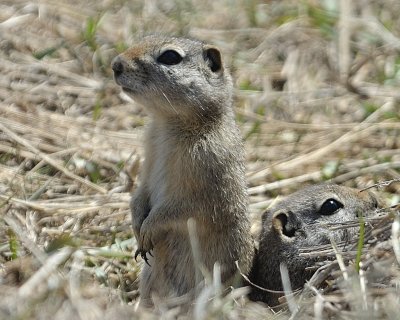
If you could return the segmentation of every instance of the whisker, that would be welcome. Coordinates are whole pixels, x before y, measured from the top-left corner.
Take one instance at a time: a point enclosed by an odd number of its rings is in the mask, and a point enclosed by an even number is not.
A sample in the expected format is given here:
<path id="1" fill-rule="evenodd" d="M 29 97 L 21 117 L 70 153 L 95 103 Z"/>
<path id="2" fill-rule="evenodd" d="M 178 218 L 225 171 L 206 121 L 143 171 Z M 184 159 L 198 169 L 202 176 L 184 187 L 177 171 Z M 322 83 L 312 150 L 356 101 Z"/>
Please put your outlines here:
<path id="1" fill-rule="evenodd" d="M 162 93 L 162 94 L 165 98 L 168 103 L 176 114 L 178 115 L 178 114 L 177 110 L 176 110 L 171 102 L 168 98 L 166 94 L 160 89 L 156 87 L 157 90 Z"/>

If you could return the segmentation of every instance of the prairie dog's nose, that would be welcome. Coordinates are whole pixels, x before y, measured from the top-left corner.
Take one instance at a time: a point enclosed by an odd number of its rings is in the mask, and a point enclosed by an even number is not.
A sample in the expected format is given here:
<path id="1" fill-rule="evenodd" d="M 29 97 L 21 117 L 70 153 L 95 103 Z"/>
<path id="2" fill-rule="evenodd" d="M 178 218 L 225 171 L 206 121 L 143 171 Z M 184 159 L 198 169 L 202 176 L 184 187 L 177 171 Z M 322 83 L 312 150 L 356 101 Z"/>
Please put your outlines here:
<path id="1" fill-rule="evenodd" d="M 117 76 L 124 72 L 124 64 L 125 64 L 123 60 L 120 56 L 118 56 L 114 58 L 111 65 L 112 69 L 114 72 L 115 76 Z"/>

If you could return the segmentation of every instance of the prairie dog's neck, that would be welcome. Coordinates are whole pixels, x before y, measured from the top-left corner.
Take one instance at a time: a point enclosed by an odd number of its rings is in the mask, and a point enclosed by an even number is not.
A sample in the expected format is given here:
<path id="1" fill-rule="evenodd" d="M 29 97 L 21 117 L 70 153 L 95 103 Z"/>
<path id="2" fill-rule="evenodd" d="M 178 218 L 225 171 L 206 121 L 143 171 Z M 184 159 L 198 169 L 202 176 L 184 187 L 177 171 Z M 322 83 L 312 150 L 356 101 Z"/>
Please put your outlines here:
<path id="1" fill-rule="evenodd" d="M 195 117 L 197 116 L 183 118 L 178 116 L 174 117 L 168 117 L 157 115 L 151 115 L 152 128 L 157 127 L 170 133 L 175 133 L 179 135 L 191 135 L 193 136 L 206 134 L 215 131 L 224 130 L 232 126 L 235 126 L 234 121 L 234 114 L 231 107 L 226 107 L 218 114 L 214 112 L 212 116 L 208 116 Z"/>

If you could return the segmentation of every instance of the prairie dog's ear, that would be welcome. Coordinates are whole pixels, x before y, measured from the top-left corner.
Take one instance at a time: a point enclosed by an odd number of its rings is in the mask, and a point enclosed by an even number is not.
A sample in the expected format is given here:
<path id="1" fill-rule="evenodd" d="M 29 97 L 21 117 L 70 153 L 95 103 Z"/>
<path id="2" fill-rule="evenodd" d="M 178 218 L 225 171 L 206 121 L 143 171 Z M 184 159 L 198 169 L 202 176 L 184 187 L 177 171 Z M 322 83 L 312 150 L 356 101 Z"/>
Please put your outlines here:
<path id="1" fill-rule="evenodd" d="M 276 212 L 272 218 L 272 227 L 279 233 L 283 233 L 284 226 L 286 225 L 288 221 L 288 217 L 287 213 L 282 211 L 278 211 L 277 214 Z"/>
<path id="2" fill-rule="evenodd" d="M 274 214 L 274 215 L 272 219 L 272 227 L 280 234 L 288 238 L 292 238 L 294 237 L 296 232 L 299 228 L 300 227 L 293 213 L 289 211 L 290 212 L 283 211 L 279 211 Z"/>
<path id="3" fill-rule="evenodd" d="M 214 46 L 210 45 L 205 45 L 203 50 L 204 56 L 204 58 L 209 66 L 212 72 L 219 72 L 223 71 L 223 67 L 221 55 L 219 49 Z"/>

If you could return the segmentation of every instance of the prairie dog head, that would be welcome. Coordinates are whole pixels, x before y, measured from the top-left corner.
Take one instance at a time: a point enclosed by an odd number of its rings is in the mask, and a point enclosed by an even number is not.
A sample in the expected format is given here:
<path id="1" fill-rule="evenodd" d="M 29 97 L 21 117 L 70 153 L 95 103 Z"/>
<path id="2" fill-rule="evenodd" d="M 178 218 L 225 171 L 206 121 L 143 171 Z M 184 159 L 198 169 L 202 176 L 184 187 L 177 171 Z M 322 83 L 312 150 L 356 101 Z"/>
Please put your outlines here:
<path id="1" fill-rule="evenodd" d="M 312 267 L 319 258 L 300 256 L 301 249 L 312 249 L 317 246 L 324 245 L 329 245 L 332 239 L 339 245 L 348 243 L 352 239 L 358 239 L 358 220 L 360 215 L 367 216 L 373 214 L 380 203 L 376 197 L 369 191 L 360 192 L 356 189 L 330 184 L 318 184 L 300 190 L 288 196 L 271 207 L 262 216 L 262 229 L 259 239 L 259 247 L 251 273 L 252 281 L 262 287 L 279 291 L 283 290 L 280 269 L 281 262 L 287 266 L 292 289 L 300 289 L 312 276 L 314 272 L 307 267 Z M 254 287 L 250 299 L 263 301 L 273 305 L 278 304 L 278 298 L 281 294 L 266 293 Z M 356 221 L 356 226 L 344 228 L 332 229 L 335 224 Z"/>
<path id="2" fill-rule="evenodd" d="M 378 200 L 375 195 L 368 191 L 360 192 L 356 189 L 330 184 L 319 184 L 313 186 L 307 187 L 292 194 L 282 200 L 263 214 L 263 229 L 261 237 L 267 233 L 269 233 L 283 243 L 298 248 L 326 244 L 330 244 L 330 236 L 337 242 L 348 240 L 357 234 L 356 228 L 350 228 L 335 230 L 329 230 L 329 226 L 333 224 L 353 221 L 357 221 L 360 215 L 365 216 L 372 214 L 378 206 Z"/>
<path id="3" fill-rule="evenodd" d="M 232 83 L 231 78 L 223 64 L 220 52 L 216 47 L 199 41 L 190 39 L 155 36 L 147 36 L 138 43 L 115 58 L 112 63 L 116 83 L 121 86 L 123 91 L 143 106 L 155 117 L 168 118 L 177 118 L 183 120 L 205 120 L 218 117 L 230 108 L 232 96 Z"/>

